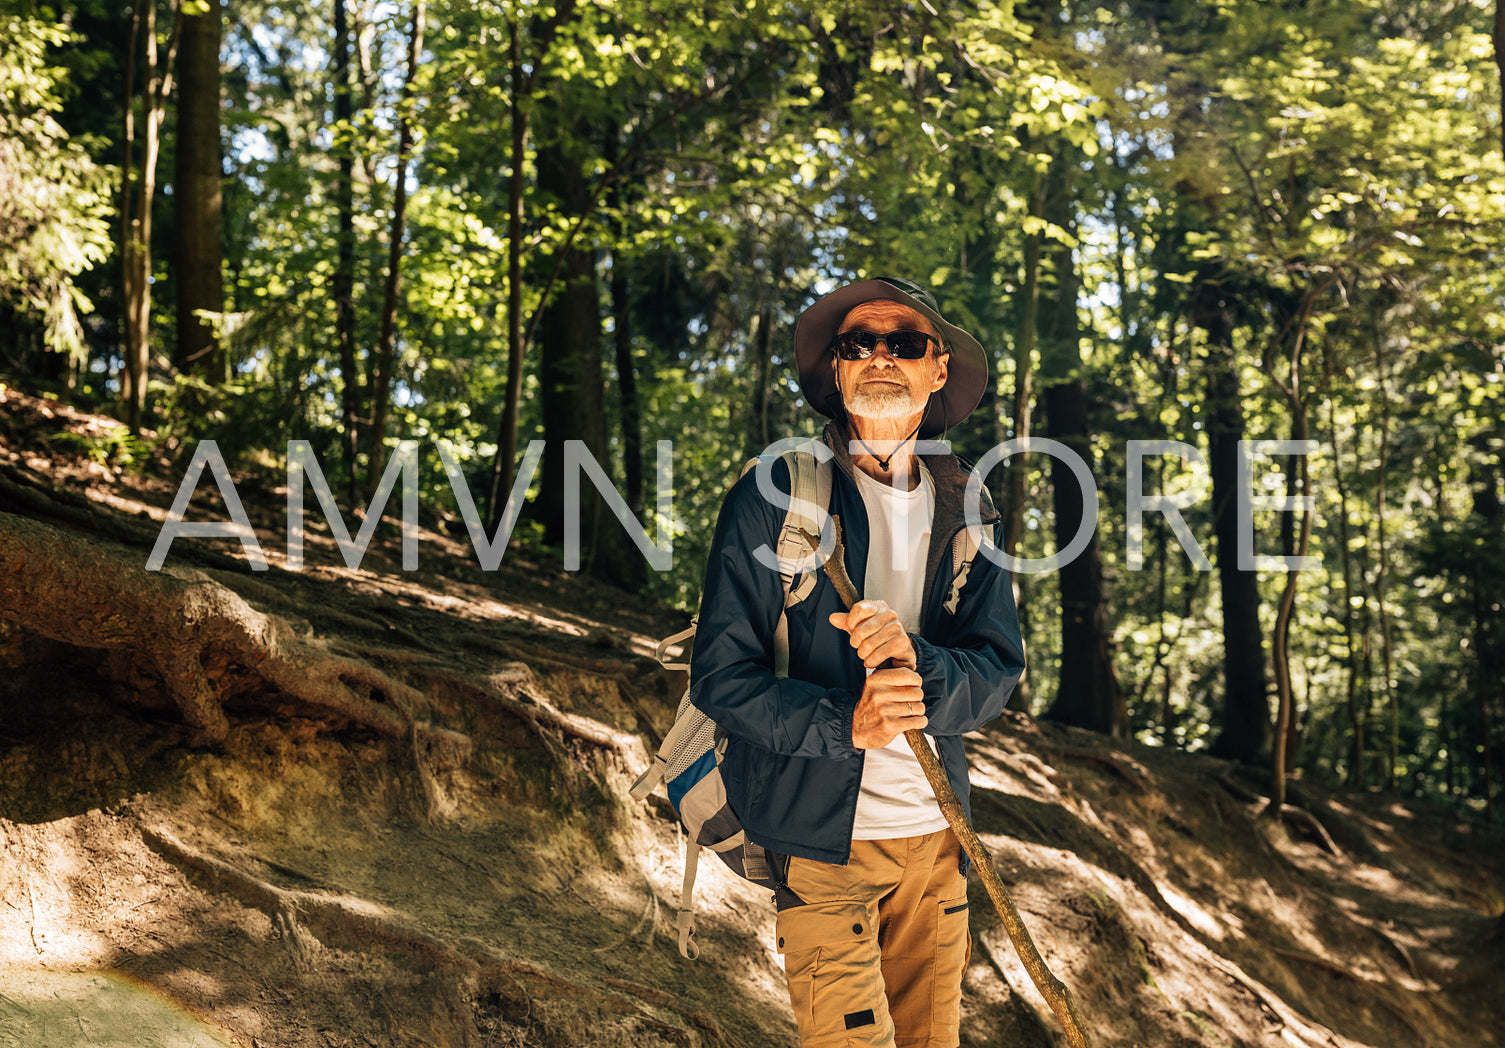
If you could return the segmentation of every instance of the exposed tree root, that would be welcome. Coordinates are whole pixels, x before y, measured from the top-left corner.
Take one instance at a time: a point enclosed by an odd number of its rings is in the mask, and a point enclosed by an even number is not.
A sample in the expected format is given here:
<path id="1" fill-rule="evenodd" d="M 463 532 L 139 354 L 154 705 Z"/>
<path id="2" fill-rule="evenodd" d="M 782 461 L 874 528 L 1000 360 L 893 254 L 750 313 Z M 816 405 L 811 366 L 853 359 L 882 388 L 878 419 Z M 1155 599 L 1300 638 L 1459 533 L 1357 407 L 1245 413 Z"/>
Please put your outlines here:
<path id="1" fill-rule="evenodd" d="M 581 983 L 506 956 L 471 938 L 453 945 L 405 922 L 372 903 L 332 893 L 281 888 L 228 861 L 186 844 L 169 830 L 141 817 L 137 820 L 144 840 L 166 859 L 214 889 L 266 914 L 300 967 L 311 968 L 324 945 L 355 950 L 385 949 L 412 957 L 473 986 L 496 989 L 503 980 L 526 1001 L 530 1016 L 541 986 L 554 998 L 579 1002 L 584 997 L 604 1009 L 631 1017 L 667 1039 L 690 1048 L 703 1045 L 715 1048 L 740 1048 L 709 1013 L 682 1004 L 678 997 L 657 989 L 607 977 L 602 980 L 606 987 Z M 685 1022 L 683 1027 L 663 1020 L 656 1012 L 671 1012 Z"/>
<path id="2" fill-rule="evenodd" d="M 1285 1026 L 1298 1042 L 1316 1047 L 1330 1045 L 1332 1041 L 1331 1032 L 1323 1027 L 1315 1027 L 1301 1018 L 1278 997 L 1246 974 L 1238 965 L 1219 956 L 1198 943 L 1197 945 L 1215 967 L 1251 994 L 1271 1017 Z"/>
<path id="3" fill-rule="evenodd" d="M 1264 803 L 1267 799 L 1236 782 L 1231 771 L 1216 777 L 1216 781 L 1220 785 L 1237 799 L 1246 804 Z"/>
<path id="4" fill-rule="evenodd" d="M 5 506 L 64 523 L 143 549 L 150 549 L 155 541 L 158 528 L 149 521 L 138 525 L 127 516 L 103 512 L 97 504 L 77 493 L 59 489 L 47 478 L 25 467 L 13 464 L 0 464 L 0 500 Z M 247 562 L 201 547 L 185 547 L 185 553 L 199 564 L 238 574 L 247 574 L 251 570 Z"/>
<path id="5" fill-rule="evenodd" d="M 1312 832 L 1325 850 L 1339 860 L 1345 859 L 1345 855 L 1324 826 L 1314 815 L 1305 809 L 1286 804 L 1281 806 L 1279 814 L 1283 820 L 1305 828 Z"/>
<path id="6" fill-rule="evenodd" d="M 537 736 L 549 744 L 553 743 L 551 732 L 563 733 L 612 751 L 640 764 L 646 760 L 641 740 L 635 735 L 619 731 L 599 721 L 560 710 L 542 695 L 531 668 L 524 663 L 509 663 L 481 677 L 470 677 L 436 669 L 414 669 L 412 676 L 433 685 L 441 683 L 468 699 L 501 708 L 521 721 Z"/>
<path id="7" fill-rule="evenodd" d="M 354 948 L 368 948 L 374 945 L 397 949 L 436 965 L 471 973 L 479 967 L 477 962 L 421 931 L 409 927 L 380 912 L 379 908 L 363 901 L 305 891 L 281 889 L 232 864 L 187 845 L 166 829 L 140 822 L 141 834 L 147 843 L 175 865 L 199 874 L 213 889 L 221 891 L 266 914 L 281 933 L 298 963 L 306 967 L 322 943 Z"/>
<path id="8" fill-rule="evenodd" d="M 186 721 L 212 742 L 224 741 L 230 727 L 221 700 L 230 685 L 248 680 L 391 738 L 420 738 L 431 749 L 463 759 L 471 744 L 467 737 L 416 719 L 430 705 L 423 694 L 363 661 L 337 653 L 325 642 L 275 616 L 260 612 L 235 593 L 195 569 L 148 572 L 134 560 L 99 543 L 73 536 L 31 519 L 0 512 L 0 615 L 34 632 L 77 647 L 124 650 L 136 653 L 155 669 Z"/>
<path id="9" fill-rule="evenodd" d="M 1034 834 L 1034 842 L 1049 845 L 1052 839 L 1043 829 L 1015 806 L 1009 804 L 993 790 L 974 787 L 970 794 L 974 803 L 980 799 L 1006 818 L 1018 822 Z"/>
<path id="10" fill-rule="evenodd" d="M 1363 977 L 1346 966 L 1311 953 L 1271 945 L 1266 948 L 1276 955 L 1317 967 L 1336 975 L 1356 981 L 1365 981 Z"/>
<path id="11" fill-rule="evenodd" d="M 1422 982 L 1422 977 L 1409 950 L 1396 938 L 1390 934 L 1384 929 L 1373 925 L 1369 925 L 1372 931 L 1400 957 L 1406 965 L 1408 971 L 1412 978 Z"/>
<path id="12" fill-rule="evenodd" d="M 609 985 L 627 992 L 635 998 L 672 1011 L 706 1034 L 706 1045 L 730 1048 L 735 1044 L 711 1015 L 702 1010 L 687 1008 L 681 1004 L 676 996 L 650 987 L 613 978 L 607 977 L 602 980 Z"/>
<path id="13" fill-rule="evenodd" d="M 1056 752 L 1066 759 L 1097 764 L 1106 768 L 1139 793 L 1148 792 L 1148 773 L 1142 766 L 1127 758 L 1117 758 L 1090 750 L 1082 749 L 1063 749 Z"/>
<path id="14" fill-rule="evenodd" d="M 1281 805 L 1278 813 L 1272 812 L 1273 804 L 1269 798 L 1250 790 L 1233 779 L 1232 771 L 1217 777 L 1216 782 L 1245 804 L 1259 804 L 1263 806 L 1259 815 L 1278 814 L 1281 820 L 1309 831 L 1316 839 L 1320 847 L 1339 860 L 1343 860 L 1347 857 L 1318 818 L 1306 809 L 1289 804 Z"/>
<path id="15" fill-rule="evenodd" d="M 1043 1040 L 1053 1044 L 1060 1044 L 1064 1038 L 1058 1027 L 1046 1022 L 1040 1011 L 1011 978 L 997 948 L 989 936 L 979 932 L 974 935 L 974 941 L 980 943 L 991 966 L 1018 1006 L 1020 1012 Z"/>
<path id="16" fill-rule="evenodd" d="M 1414 1044 L 1427 1048 L 1434 1043 L 1434 1038 L 1423 1032 L 1413 1020 L 1404 1013 L 1397 1003 L 1387 997 L 1380 997 L 1381 1004 L 1410 1031 L 1411 1035 L 1415 1038 Z"/>
<path id="17" fill-rule="evenodd" d="M 536 994 L 528 985 L 542 983 L 553 988 L 555 998 L 577 1000 L 586 995 L 603 1008 L 629 1016 L 667 1039 L 690 1048 L 703 1044 L 720 1048 L 739 1048 L 708 1013 L 682 1005 L 672 994 L 606 977 L 603 982 L 625 994 L 574 982 L 520 961 L 501 957 L 478 941 L 466 940 L 457 948 L 401 921 L 370 902 L 339 896 L 277 887 L 232 864 L 185 844 L 168 830 L 142 822 L 140 831 L 148 844 L 174 864 L 202 878 L 212 890 L 223 892 L 266 914 L 301 968 L 310 967 L 324 944 L 357 950 L 379 948 L 406 954 L 475 986 L 505 979 L 527 999 L 530 1015 Z M 659 1009 L 677 1014 L 690 1028 L 666 1022 L 654 1013 Z"/>
<path id="18" fill-rule="evenodd" d="M 537 646 L 514 641 L 507 646 L 516 658 L 519 654 L 529 665 L 591 675 L 605 679 L 615 680 L 633 677 L 636 671 L 634 663 L 642 661 L 645 657 L 625 652 L 617 658 L 602 658 L 578 655 L 557 649 L 540 650 Z M 659 668 L 655 663 L 652 667 L 656 672 Z"/>

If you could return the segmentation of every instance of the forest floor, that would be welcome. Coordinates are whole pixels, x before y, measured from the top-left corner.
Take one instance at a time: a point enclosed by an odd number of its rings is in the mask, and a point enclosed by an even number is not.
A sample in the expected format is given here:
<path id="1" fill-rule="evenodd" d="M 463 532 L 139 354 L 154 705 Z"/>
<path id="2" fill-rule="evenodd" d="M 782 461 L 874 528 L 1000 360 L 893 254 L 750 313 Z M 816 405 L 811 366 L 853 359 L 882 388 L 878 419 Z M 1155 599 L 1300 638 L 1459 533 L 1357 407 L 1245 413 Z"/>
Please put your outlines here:
<path id="1" fill-rule="evenodd" d="M 419 572 L 402 572 L 395 525 L 384 524 L 359 570 L 346 568 L 314 514 L 304 570 L 285 570 L 285 494 L 270 474 L 235 478 L 272 569 L 250 573 L 233 539 L 178 539 L 161 574 L 143 568 L 183 472 L 160 461 L 138 474 L 113 468 L 101 450 L 112 422 L 0 387 L 0 1048 L 13 1045 L 466 1046 L 786 1046 L 795 1043 L 767 897 L 708 862 L 697 890 L 700 960 L 681 960 L 673 943 L 682 849 L 666 802 L 632 802 L 626 790 L 669 725 L 683 681 L 651 661 L 653 642 L 683 625 L 683 616 L 512 551 L 496 573 L 481 572 L 455 519 L 425 509 Z M 1049 965 L 1073 990 L 1098 1046 L 1500 1046 L 1505 1038 L 1505 834 L 1424 802 L 1293 782 L 1290 818 L 1260 818 L 1268 788 L 1259 774 L 1220 761 L 1063 729 L 1010 712 L 971 741 L 974 818 Z M 966 978 L 963 1045 L 1031 1048 L 1065 1043 L 973 877 L 973 954 Z M 189 519 L 225 519 L 206 472 Z"/>

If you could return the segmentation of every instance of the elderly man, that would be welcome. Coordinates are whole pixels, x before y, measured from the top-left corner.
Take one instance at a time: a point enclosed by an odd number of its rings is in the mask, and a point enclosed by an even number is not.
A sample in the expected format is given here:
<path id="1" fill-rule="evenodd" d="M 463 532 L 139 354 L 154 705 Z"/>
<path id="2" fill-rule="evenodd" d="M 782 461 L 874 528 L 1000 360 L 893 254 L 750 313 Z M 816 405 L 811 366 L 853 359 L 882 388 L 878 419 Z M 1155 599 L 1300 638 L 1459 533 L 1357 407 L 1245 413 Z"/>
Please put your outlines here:
<path id="1" fill-rule="evenodd" d="M 969 792 L 962 736 L 999 714 L 1024 670 L 1024 658 L 1009 578 L 990 557 L 976 556 L 954 601 L 952 544 L 963 526 L 967 469 L 953 455 L 916 455 L 916 439 L 939 435 L 975 409 L 987 383 L 986 355 L 976 339 L 944 320 L 930 292 L 914 282 L 886 277 L 845 286 L 811 304 L 795 327 L 796 356 L 806 402 L 831 419 L 823 438 L 836 457 L 828 510 L 843 522 L 846 567 L 866 597 L 848 613 L 824 576 L 810 595 L 784 612 L 784 585 L 753 553 L 776 543 L 785 514 L 762 495 L 751 474 L 735 485 L 722 508 L 708 567 L 692 669 L 692 701 L 728 733 L 722 770 L 729 802 L 753 843 L 767 850 L 776 879 L 777 934 L 803 1048 L 843 1045 L 955 1047 L 959 1039 L 961 982 L 970 956 L 965 859 L 902 732 L 922 729 L 965 808 Z M 787 678 L 774 672 L 775 633 L 787 619 Z M 773 464 L 774 485 L 790 492 L 789 466 Z M 982 516 L 990 539 L 996 516 L 985 503 Z"/>

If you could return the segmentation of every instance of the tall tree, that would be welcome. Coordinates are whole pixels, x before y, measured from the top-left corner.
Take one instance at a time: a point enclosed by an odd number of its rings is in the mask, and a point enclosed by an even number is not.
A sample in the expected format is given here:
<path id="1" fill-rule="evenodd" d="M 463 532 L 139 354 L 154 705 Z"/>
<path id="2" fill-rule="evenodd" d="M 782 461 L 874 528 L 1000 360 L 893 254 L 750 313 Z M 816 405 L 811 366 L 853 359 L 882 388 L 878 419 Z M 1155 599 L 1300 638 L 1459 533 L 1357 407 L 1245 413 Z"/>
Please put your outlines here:
<path id="1" fill-rule="evenodd" d="M 498 425 L 497 450 L 490 473 L 486 501 L 488 521 L 499 520 L 512 483 L 515 466 L 521 400 L 524 377 L 523 366 L 531 334 L 541 315 L 536 313 L 526 333 L 522 321 L 524 289 L 522 283 L 524 199 L 533 94 L 557 34 L 576 17 L 576 0 L 562 0 L 548 16 L 527 24 L 533 49 L 524 56 L 522 9 L 510 11 L 507 28 L 509 41 L 508 94 L 510 145 L 507 208 L 508 249 L 507 374 L 502 411 Z"/>
<path id="2" fill-rule="evenodd" d="M 1188 320 L 1205 335 L 1206 424 L 1212 492 L 1216 562 L 1222 599 L 1223 691 L 1218 733 L 1212 752 L 1232 759 L 1258 763 L 1269 759 L 1271 740 L 1271 721 L 1262 630 L 1259 620 L 1260 597 L 1256 572 L 1240 570 L 1238 523 L 1239 443 L 1245 436 L 1244 403 L 1234 345 L 1234 323 L 1229 298 L 1232 290 L 1224 287 L 1221 273 L 1208 266 L 1197 276 L 1188 305 Z"/>
<path id="3" fill-rule="evenodd" d="M 361 392 L 356 356 L 354 192 L 354 163 L 353 92 L 351 74 L 352 33 L 346 0 L 334 0 L 334 52 L 333 59 L 334 145 L 338 160 L 338 173 L 335 190 L 335 203 L 337 215 L 336 263 L 331 283 L 336 315 L 336 340 L 340 373 L 341 432 L 346 468 L 346 493 L 352 505 L 356 500 Z"/>
<path id="4" fill-rule="evenodd" d="M 226 364 L 212 325 L 197 314 L 201 311 L 218 313 L 224 310 L 220 116 L 220 57 L 223 17 L 221 0 L 190 0 L 183 7 L 179 76 L 180 90 L 176 112 L 177 130 L 173 195 L 175 209 L 176 327 L 175 367 L 218 383 L 226 378 Z"/>
<path id="5" fill-rule="evenodd" d="M 151 349 L 152 212 L 155 199 L 162 126 L 173 87 L 174 67 L 181 31 L 181 0 L 171 0 L 172 26 L 164 54 L 158 39 L 156 0 L 133 0 L 130 43 L 125 65 L 124 159 L 121 185 L 120 230 L 123 298 L 126 306 L 125 357 L 122 390 L 128 428 L 138 433 L 142 425 Z M 143 62 L 141 153 L 138 167 L 135 155 L 137 132 L 134 86 L 138 56 Z"/>
<path id="6" fill-rule="evenodd" d="M 641 409 L 633 347 L 631 292 L 624 254 L 629 237 L 625 222 L 624 179 L 613 178 L 608 194 L 607 209 L 617 216 L 617 240 L 612 256 L 609 276 L 615 364 L 619 397 L 623 468 L 627 504 L 635 519 L 642 521 L 644 517 L 644 492 Z M 621 129 L 614 121 L 606 133 L 605 158 L 611 168 L 621 161 Z"/>
<path id="7" fill-rule="evenodd" d="M 1065 561 L 1059 570 L 1061 667 L 1056 695 L 1046 715 L 1051 719 L 1119 737 L 1127 728 L 1127 714 L 1111 655 L 1097 521 L 1086 517 L 1086 491 L 1069 464 L 1053 457 L 1051 471 L 1056 550 L 1064 551 L 1082 528 L 1091 528 L 1091 538 L 1081 553 Z M 1072 245 L 1075 241 L 1074 192 L 1075 151 L 1066 148 L 1052 167 L 1052 183 L 1046 191 L 1045 218 L 1063 232 L 1065 239 L 1052 242 L 1046 267 L 1049 283 L 1044 293 L 1051 306 L 1040 318 L 1041 381 L 1048 435 L 1067 447 L 1086 465 L 1089 477 L 1094 475 L 1090 409 L 1081 350 L 1082 334 L 1078 307 L 1080 287 Z"/>
<path id="8" fill-rule="evenodd" d="M 644 577 L 644 560 L 630 551 L 622 525 L 591 481 L 581 478 L 579 503 L 571 506 L 566 498 L 567 444 L 578 440 L 610 477 L 612 459 L 607 435 L 604 396 L 603 343 L 596 258 L 590 247 L 576 240 L 563 245 L 556 292 L 543 308 L 539 339 L 549 350 L 541 355 L 539 398 L 546 440 L 540 489 L 534 511 L 543 524 L 545 540 L 555 545 L 566 542 L 568 517 L 579 519 L 582 563 L 585 570 L 625 586 L 639 585 Z M 567 121 L 539 147 L 537 160 L 540 183 L 551 188 L 562 214 L 577 222 L 583 219 L 594 198 L 583 168 L 580 145 L 590 137 L 583 121 Z"/>
<path id="9" fill-rule="evenodd" d="M 425 0 L 415 0 L 412 8 L 406 70 L 399 105 L 399 135 L 395 168 L 388 255 L 379 336 L 372 363 L 371 397 L 372 411 L 371 435 L 367 473 L 367 489 L 374 491 L 380 482 L 386 463 L 386 431 L 395 359 L 396 322 L 407 213 L 409 166 L 413 145 L 415 86 L 424 41 Z"/>

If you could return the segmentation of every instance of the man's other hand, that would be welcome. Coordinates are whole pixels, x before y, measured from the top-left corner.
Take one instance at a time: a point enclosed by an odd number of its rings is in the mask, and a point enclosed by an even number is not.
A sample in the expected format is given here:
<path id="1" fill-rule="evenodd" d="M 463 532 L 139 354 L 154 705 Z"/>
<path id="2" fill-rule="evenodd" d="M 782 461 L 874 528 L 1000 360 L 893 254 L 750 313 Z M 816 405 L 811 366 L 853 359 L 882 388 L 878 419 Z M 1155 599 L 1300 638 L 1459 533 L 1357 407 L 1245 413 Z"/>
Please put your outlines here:
<path id="1" fill-rule="evenodd" d="M 912 668 L 885 668 L 875 670 L 869 675 L 854 711 L 852 737 L 854 746 L 859 749 L 882 748 L 908 729 L 923 729 L 927 724 L 921 678 Z"/>
<path id="2" fill-rule="evenodd" d="M 883 600 L 862 600 L 855 604 L 849 612 L 831 614 L 829 620 L 832 625 L 849 633 L 850 642 L 867 668 L 876 669 L 889 664 L 910 669 L 917 669 L 917 657 L 911 640 L 897 614 Z"/>

